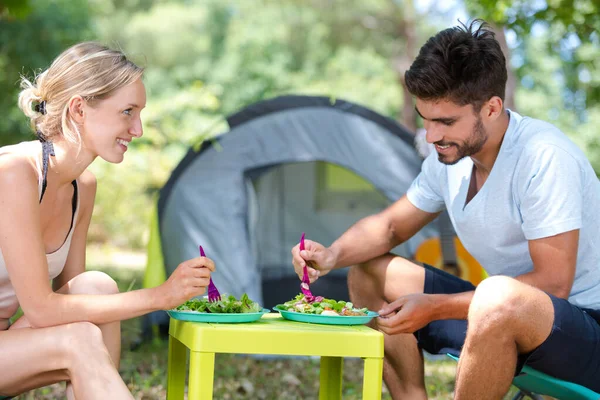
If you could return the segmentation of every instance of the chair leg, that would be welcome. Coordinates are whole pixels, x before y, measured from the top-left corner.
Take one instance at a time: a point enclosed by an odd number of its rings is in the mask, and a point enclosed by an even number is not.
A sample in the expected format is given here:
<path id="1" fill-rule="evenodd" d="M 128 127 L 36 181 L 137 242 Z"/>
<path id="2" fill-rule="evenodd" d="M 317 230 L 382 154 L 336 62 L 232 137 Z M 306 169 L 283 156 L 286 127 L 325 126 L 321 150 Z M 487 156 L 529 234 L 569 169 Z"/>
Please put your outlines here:
<path id="1" fill-rule="evenodd" d="M 530 395 L 529 393 L 529 397 L 533 400 L 545 400 L 545 398 L 543 396 L 531 393 Z"/>
<path id="2" fill-rule="evenodd" d="M 526 395 L 521 391 L 520 391 L 515 394 L 515 396 L 511 399 L 514 400 L 520 400 L 524 399 Z"/>
<path id="3" fill-rule="evenodd" d="M 545 399 L 541 396 L 527 391 L 520 390 L 513 398 L 512 400 L 521 400 L 526 398 L 524 397 L 528 397 L 532 400 L 543 400 Z"/>

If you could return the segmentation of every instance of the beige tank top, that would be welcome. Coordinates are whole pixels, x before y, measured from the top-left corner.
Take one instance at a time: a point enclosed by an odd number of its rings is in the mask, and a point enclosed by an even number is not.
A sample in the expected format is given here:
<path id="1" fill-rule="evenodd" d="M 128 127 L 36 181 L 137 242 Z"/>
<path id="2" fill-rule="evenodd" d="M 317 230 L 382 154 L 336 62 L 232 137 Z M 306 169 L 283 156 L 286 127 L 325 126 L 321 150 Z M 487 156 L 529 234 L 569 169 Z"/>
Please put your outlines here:
<path id="1" fill-rule="evenodd" d="M 18 311 L 19 303 L 16 294 L 9 277 L 1 249 L 0 250 L 0 330 L 4 330 L 8 328 L 9 324 L 9 319 Z M 77 181 L 73 181 L 74 191 L 74 208 L 72 218 L 72 224 L 65 240 L 59 249 L 46 255 L 50 280 L 56 278 L 62 271 L 65 265 L 68 254 L 79 209 L 79 203 L 78 186 Z M 39 182 L 38 191 L 41 203 L 42 193 L 42 189 L 45 184 L 45 175 L 42 166 L 41 167 L 39 161 L 36 157 L 36 166 L 39 173 Z"/>

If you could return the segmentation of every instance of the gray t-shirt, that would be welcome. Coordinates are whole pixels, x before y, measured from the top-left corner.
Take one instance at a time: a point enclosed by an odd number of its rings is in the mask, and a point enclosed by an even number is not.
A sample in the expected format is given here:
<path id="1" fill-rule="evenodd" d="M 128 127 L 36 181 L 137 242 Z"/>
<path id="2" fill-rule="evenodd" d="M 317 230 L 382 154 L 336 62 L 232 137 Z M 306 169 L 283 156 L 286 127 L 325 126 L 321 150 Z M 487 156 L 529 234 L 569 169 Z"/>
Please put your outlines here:
<path id="1" fill-rule="evenodd" d="M 569 298 L 570 302 L 581 307 L 600 309 L 600 183 L 592 167 L 582 151 L 553 125 L 509 111 L 510 121 L 500 151 L 490 174 L 478 193 L 465 206 L 473 165 L 469 156 L 452 166 L 441 164 L 435 151 L 424 161 L 421 172 L 407 192 L 408 199 L 417 207 L 427 212 L 438 212 L 447 208 L 457 234 L 467 251 L 475 257 L 489 275 L 504 275 L 514 277 L 532 271 L 533 265 L 529 252 L 528 241 L 579 229 L 579 243 L 575 278 Z"/>

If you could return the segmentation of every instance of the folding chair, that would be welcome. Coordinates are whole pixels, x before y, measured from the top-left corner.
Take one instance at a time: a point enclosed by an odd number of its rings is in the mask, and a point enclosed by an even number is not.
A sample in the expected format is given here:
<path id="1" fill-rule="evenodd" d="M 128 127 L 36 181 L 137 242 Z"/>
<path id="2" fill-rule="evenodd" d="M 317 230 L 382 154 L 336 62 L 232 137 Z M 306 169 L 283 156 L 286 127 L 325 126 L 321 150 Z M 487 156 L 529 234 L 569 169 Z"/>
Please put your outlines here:
<path id="1" fill-rule="evenodd" d="M 543 400 L 542 395 L 551 396 L 560 400 L 596 400 L 600 399 L 600 394 L 580 385 L 558 379 L 545 374 L 527 366 L 524 366 L 520 374 L 514 378 L 512 383 L 520 390 L 513 398 L 513 400 L 520 400 L 528 397 L 534 400 Z M 450 354 L 446 354 L 451 358 L 457 361 L 460 359 Z"/>

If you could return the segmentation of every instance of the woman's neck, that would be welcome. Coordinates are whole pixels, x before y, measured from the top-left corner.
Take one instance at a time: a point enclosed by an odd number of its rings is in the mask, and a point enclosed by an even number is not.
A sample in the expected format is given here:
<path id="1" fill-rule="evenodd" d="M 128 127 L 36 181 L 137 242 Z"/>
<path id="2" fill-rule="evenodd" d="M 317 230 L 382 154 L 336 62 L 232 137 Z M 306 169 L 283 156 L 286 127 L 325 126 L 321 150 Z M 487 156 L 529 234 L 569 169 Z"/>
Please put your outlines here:
<path id="1" fill-rule="evenodd" d="M 83 144 L 73 143 L 62 139 L 52 143 L 54 148 L 55 155 L 50 157 L 48 174 L 47 179 L 59 187 L 70 183 L 79 177 L 94 160 L 96 156 L 91 154 L 88 150 L 85 149 Z"/>

